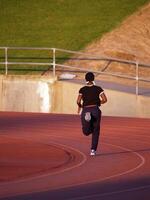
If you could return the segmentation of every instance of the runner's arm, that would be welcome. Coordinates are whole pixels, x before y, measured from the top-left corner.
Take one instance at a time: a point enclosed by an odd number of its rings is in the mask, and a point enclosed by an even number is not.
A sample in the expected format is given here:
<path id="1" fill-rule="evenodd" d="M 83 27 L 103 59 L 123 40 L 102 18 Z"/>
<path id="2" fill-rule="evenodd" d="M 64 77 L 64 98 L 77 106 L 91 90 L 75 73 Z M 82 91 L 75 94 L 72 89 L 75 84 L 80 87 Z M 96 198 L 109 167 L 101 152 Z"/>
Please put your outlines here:
<path id="1" fill-rule="evenodd" d="M 103 91 L 100 95 L 101 104 L 103 104 L 107 102 L 107 98 L 104 92 Z"/>
<path id="2" fill-rule="evenodd" d="M 77 98 L 78 111 L 76 112 L 79 114 L 81 110 L 82 106 L 81 101 L 82 103 L 82 94 L 79 94 Z"/>

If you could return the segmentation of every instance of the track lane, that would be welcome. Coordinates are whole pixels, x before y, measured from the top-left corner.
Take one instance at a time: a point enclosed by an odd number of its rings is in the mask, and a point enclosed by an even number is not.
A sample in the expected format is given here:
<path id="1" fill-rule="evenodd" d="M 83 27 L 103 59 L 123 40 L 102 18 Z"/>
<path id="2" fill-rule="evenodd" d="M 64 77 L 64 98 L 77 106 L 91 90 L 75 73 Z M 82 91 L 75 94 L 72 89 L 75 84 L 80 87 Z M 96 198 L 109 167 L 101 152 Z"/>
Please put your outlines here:
<path id="1" fill-rule="evenodd" d="M 7 186 L 12 184 L 13 193 L 8 194 L 9 188 L 4 196 L 11 196 L 19 194 L 25 194 L 40 191 L 41 195 L 46 193 L 54 199 L 58 198 L 58 191 L 61 195 L 61 191 L 72 191 L 72 188 L 77 188 L 79 196 L 75 198 L 80 198 L 79 188 L 86 191 L 90 199 L 90 193 L 97 192 L 97 190 L 89 190 L 94 187 L 92 185 L 98 184 L 100 188 L 107 183 L 118 181 L 129 181 L 129 188 L 127 189 L 122 188 L 118 191 L 128 190 L 128 193 L 133 188 L 137 191 L 137 188 L 143 188 L 143 190 L 148 187 L 147 182 L 149 182 L 149 169 L 150 165 L 148 153 L 149 147 L 149 119 L 140 119 L 108 117 L 103 117 L 100 143 L 99 148 L 99 154 L 94 158 L 90 158 L 89 153 L 90 138 L 82 137 L 79 117 L 71 115 L 58 115 L 42 114 L 42 118 L 40 114 L 7 113 L 4 113 L 4 118 L 0 116 L 1 119 L 5 121 L 3 124 L 0 124 L 1 130 L 1 135 L 8 137 L 18 137 L 26 140 L 30 140 L 38 143 L 40 142 L 46 145 L 52 142 L 62 145 L 66 145 L 68 149 L 72 148 L 83 153 L 84 161 L 79 167 L 75 168 L 70 171 L 66 172 L 65 171 L 52 177 L 46 173 L 42 175 L 43 180 L 37 176 L 27 179 L 25 177 L 23 181 L 18 184 L 22 185 L 20 189 L 14 183 L 14 182 L 6 184 Z M 146 185 L 137 186 L 137 187 L 131 187 L 130 184 L 131 180 L 138 177 L 140 172 L 141 179 L 146 179 Z M 107 192 L 112 194 L 112 199 L 115 192 L 120 195 L 125 192 L 109 191 L 109 188 Z M 7 114 L 9 115 L 9 120 L 13 119 L 13 123 L 10 123 L 11 128 L 6 126 L 8 121 Z M 30 187 L 25 189 L 21 191 L 26 184 Z M 98 194 L 94 194 L 93 198 L 99 198 Z M 147 137 L 145 144 L 142 139 Z M 110 198 L 111 195 L 105 195 L 106 198 Z M 65 196 L 64 199 L 74 198 Z M 25 198 L 26 194 L 19 198 Z M 145 173 L 145 168 L 147 177 L 144 177 Z M 89 188 L 88 192 L 84 187 Z M 72 193 L 75 197 L 78 194 Z M 32 197 L 37 196 L 35 193 Z M 18 117 L 20 122 L 18 125 Z M 137 140 L 137 144 L 135 144 L 135 140 Z M 139 150 L 143 148 L 143 152 Z M 6 185 L 2 183 L 1 186 Z M 138 127 L 138 133 L 136 132 Z M 45 190 L 45 193 L 41 192 Z M 84 195 L 80 195 L 84 198 Z M 16 188 L 18 188 L 18 192 Z"/>

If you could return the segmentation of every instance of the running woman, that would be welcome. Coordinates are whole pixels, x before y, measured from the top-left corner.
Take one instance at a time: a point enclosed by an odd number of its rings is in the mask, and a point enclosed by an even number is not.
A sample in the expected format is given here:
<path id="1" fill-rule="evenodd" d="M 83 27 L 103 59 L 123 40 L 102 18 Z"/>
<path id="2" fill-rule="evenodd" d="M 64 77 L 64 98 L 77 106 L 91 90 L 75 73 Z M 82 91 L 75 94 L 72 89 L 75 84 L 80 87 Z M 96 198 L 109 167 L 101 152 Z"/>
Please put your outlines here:
<path id="1" fill-rule="evenodd" d="M 98 108 L 103 104 L 107 102 L 107 98 L 105 94 L 103 89 L 99 86 L 96 86 L 94 82 L 94 78 L 95 78 L 94 74 L 92 72 L 88 72 L 85 76 L 86 84 L 87 85 L 81 88 L 80 87 L 79 94 L 77 99 L 78 109 L 78 114 L 79 114 L 81 109 L 82 109 L 81 116 L 81 121 L 83 134 L 87 136 L 91 134 L 92 134 L 91 150 L 90 155 L 95 157 L 98 144 L 100 132 L 101 112 L 100 108 Z"/>

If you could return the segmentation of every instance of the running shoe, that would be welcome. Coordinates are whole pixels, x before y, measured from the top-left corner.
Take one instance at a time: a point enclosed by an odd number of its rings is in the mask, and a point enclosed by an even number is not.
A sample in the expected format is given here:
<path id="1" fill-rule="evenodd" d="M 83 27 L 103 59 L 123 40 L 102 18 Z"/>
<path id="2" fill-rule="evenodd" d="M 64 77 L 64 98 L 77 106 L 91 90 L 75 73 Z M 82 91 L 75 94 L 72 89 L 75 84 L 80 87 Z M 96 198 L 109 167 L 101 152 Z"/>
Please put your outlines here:
<path id="1" fill-rule="evenodd" d="M 90 153 L 91 156 L 95 156 L 96 155 L 96 151 L 92 149 Z"/>

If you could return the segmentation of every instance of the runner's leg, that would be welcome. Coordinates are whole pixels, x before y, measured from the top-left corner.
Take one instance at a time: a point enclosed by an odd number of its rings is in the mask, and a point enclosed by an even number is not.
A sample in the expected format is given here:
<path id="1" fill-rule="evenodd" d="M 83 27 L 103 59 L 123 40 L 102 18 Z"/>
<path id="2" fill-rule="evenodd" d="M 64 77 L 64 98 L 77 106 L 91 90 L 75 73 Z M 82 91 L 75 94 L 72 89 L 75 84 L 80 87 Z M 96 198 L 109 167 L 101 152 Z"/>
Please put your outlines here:
<path id="1" fill-rule="evenodd" d="M 97 148 L 99 139 L 100 131 L 100 126 L 101 116 L 101 112 L 99 108 L 97 107 L 98 108 L 94 108 L 92 112 L 93 122 L 93 127 L 92 140 L 91 149 L 95 150 L 96 152 Z"/>

